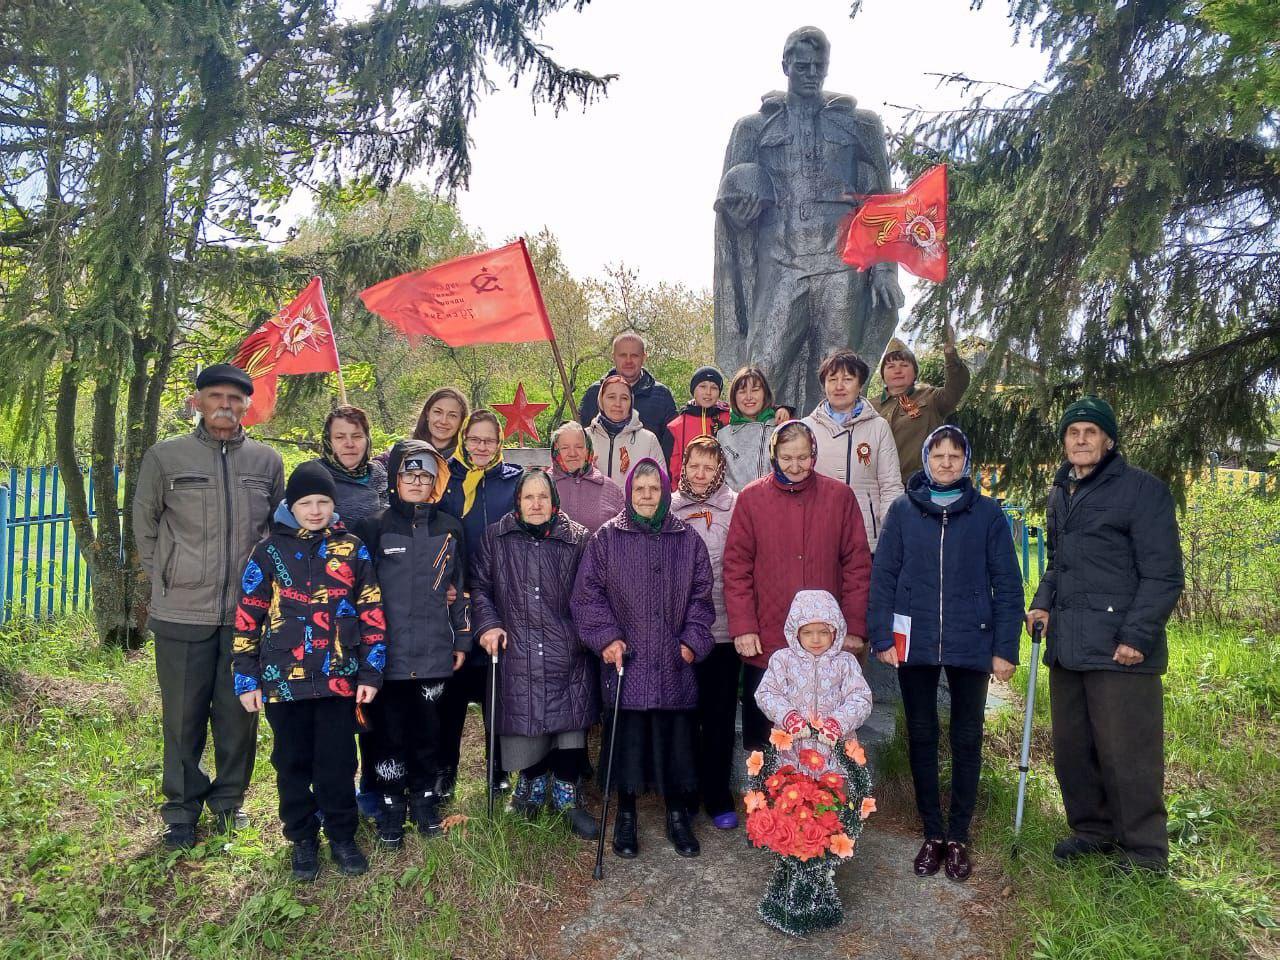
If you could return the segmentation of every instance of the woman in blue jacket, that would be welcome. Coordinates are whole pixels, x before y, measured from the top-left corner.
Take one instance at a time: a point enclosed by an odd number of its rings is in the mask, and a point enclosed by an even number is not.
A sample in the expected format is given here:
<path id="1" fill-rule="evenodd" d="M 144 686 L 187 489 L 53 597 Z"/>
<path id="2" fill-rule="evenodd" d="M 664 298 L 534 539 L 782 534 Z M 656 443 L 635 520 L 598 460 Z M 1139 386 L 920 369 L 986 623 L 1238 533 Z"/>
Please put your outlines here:
<path id="1" fill-rule="evenodd" d="M 947 877 L 962 882 L 972 873 L 967 844 L 980 774 L 984 711 L 990 674 L 1007 682 L 1017 664 L 1024 596 L 1010 531 L 999 504 L 976 491 L 969 476 L 970 446 L 960 429 L 945 425 L 930 433 L 922 449 L 924 468 L 909 479 L 906 493 L 894 501 L 885 519 L 873 565 L 868 620 L 871 645 L 881 662 L 896 668 L 906 716 L 910 766 L 925 840 L 913 863 L 916 875 L 932 876 L 944 865 Z M 939 793 L 937 689 L 941 670 L 946 670 L 951 702 L 952 799 L 945 829 Z"/>
<path id="2" fill-rule="evenodd" d="M 450 479 L 439 506 L 440 511 L 461 519 L 470 567 L 473 563 L 486 530 L 515 508 L 516 490 L 523 472 L 521 467 L 503 461 L 501 426 L 495 414 L 487 409 L 477 409 L 463 422 L 454 454 L 449 460 Z M 483 712 L 486 730 L 485 742 L 487 748 L 489 716 L 488 695 L 489 657 L 477 643 L 466 662 L 448 682 L 439 706 L 441 730 L 439 754 L 440 771 L 434 791 L 442 800 L 452 796 L 457 775 L 462 735 L 469 703 L 480 703 Z M 500 751 L 493 764 L 496 786 L 503 790 L 509 785 L 502 769 Z"/>

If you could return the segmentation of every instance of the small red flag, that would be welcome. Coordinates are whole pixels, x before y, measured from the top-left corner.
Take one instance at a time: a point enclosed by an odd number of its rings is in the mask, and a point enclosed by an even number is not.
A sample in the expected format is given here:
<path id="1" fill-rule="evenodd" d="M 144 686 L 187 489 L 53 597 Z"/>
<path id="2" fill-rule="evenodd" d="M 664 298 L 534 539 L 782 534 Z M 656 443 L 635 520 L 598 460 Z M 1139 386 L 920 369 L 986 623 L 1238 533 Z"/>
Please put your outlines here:
<path id="1" fill-rule="evenodd" d="M 453 347 L 484 343 L 510 343 L 554 340 L 536 277 L 522 238 L 501 248 L 459 258 L 383 281 L 363 291 L 360 295 L 366 307 L 414 340 L 421 335 L 432 336 Z"/>
<path id="2" fill-rule="evenodd" d="M 537 415 L 547 408 L 549 404 L 530 403 L 527 399 L 523 383 L 519 382 L 513 402 L 507 404 L 495 403 L 491 404 L 492 408 L 501 414 L 506 421 L 503 439 L 516 435 L 518 441 L 522 435 L 529 435 L 535 442 L 540 439 L 536 428 L 535 419 Z"/>
<path id="3" fill-rule="evenodd" d="M 842 257 L 845 262 L 863 271 L 880 262 L 897 262 L 916 276 L 940 283 L 946 279 L 948 264 L 947 228 L 947 168 L 943 163 L 925 172 L 902 193 L 868 196 L 851 221 Z"/>
<path id="4" fill-rule="evenodd" d="M 250 334 L 238 349 L 232 363 L 244 370 L 254 382 L 253 402 L 242 422 L 248 426 L 268 420 L 273 415 L 276 397 L 276 378 L 280 375 L 331 372 L 339 370 L 336 342 L 321 278 L 314 276 L 305 289 L 272 318 Z"/>

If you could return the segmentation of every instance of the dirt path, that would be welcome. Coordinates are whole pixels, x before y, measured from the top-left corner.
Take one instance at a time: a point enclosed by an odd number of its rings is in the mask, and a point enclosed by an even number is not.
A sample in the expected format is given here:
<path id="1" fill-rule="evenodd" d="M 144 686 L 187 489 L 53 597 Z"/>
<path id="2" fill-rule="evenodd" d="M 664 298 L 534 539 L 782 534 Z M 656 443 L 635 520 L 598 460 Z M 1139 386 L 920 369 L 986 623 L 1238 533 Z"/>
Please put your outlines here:
<path id="1" fill-rule="evenodd" d="M 920 841 L 899 810 L 893 819 L 877 816 L 869 820 L 852 861 L 838 869 L 837 880 L 845 910 L 845 921 L 835 929 L 801 941 L 767 928 L 755 913 L 773 865 L 772 857 L 749 846 L 744 830 L 716 831 L 704 816 L 695 822 L 703 854 L 691 860 L 678 857 L 664 837 L 662 807 L 653 800 L 640 806 L 640 857 L 630 862 L 615 857 L 606 845 L 605 879 L 584 889 L 585 900 L 562 918 L 531 956 L 537 960 L 568 960 L 750 957 L 756 960 L 776 958 L 822 960 L 830 958 L 975 960 L 999 954 L 983 937 L 984 921 L 992 916 L 991 900 L 1000 887 L 996 877 L 959 885 L 939 876 L 917 879 L 910 866 Z M 892 734 L 896 692 L 880 677 L 872 676 L 878 707 L 860 736 L 873 754 Z M 977 877 L 985 876 L 981 857 L 974 857 Z"/>

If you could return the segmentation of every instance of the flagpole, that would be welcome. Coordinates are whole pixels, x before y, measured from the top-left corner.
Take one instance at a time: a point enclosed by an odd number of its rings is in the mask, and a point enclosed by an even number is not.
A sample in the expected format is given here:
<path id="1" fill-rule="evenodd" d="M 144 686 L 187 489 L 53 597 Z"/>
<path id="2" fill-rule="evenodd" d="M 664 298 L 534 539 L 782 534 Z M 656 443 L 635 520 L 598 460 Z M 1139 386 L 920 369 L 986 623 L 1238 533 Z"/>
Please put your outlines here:
<path id="1" fill-rule="evenodd" d="M 546 310 L 539 283 L 524 238 L 520 237 L 519 241 L 532 282 L 532 286 L 546 329 L 553 354 L 562 383 L 565 395 L 574 420 L 578 419 L 579 415 L 577 406 L 571 390 L 560 350 Z"/>

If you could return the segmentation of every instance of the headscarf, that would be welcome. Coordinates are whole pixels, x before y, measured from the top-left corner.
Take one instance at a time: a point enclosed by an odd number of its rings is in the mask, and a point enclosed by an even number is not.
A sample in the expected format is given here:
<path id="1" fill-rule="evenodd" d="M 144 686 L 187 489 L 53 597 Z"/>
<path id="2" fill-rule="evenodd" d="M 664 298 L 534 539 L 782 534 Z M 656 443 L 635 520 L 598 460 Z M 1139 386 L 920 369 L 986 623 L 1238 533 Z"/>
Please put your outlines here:
<path id="1" fill-rule="evenodd" d="M 557 518 L 560 513 L 560 499 L 556 485 L 546 470 L 540 467 L 527 467 L 518 480 L 515 490 L 514 512 L 518 526 L 536 539 L 545 539 L 549 536 Z M 524 486 L 532 477 L 541 476 L 549 486 L 552 505 L 552 514 L 545 522 L 536 524 L 528 522 L 524 519 L 521 508 L 521 497 Z"/>
<path id="2" fill-rule="evenodd" d="M 593 445 L 589 431 L 575 423 L 564 425 L 569 426 L 574 425 L 579 426 L 585 439 L 587 457 L 584 465 L 576 470 L 571 471 L 566 468 L 561 460 L 556 442 L 556 437 L 564 427 L 558 428 L 553 436 L 552 457 L 553 464 L 564 474 L 571 477 L 585 477 L 594 467 L 596 460 Z"/>
<path id="3" fill-rule="evenodd" d="M 822 401 L 822 408 L 829 418 L 838 426 L 843 427 L 851 420 L 859 415 L 863 408 L 864 401 L 860 396 L 853 407 L 849 410 L 842 413 L 837 412 L 827 400 Z"/>
<path id="4" fill-rule="evenodd" d="M 464 497 L 462 516 L 466 516 L 474 506 L 477 490 L 486 473 L 501 465 L 503 461 L 503 448 L 500 440 L 493 458 L 484 466 L 478 466 L 472 463 L 463 441 L 472 418 L 468 416 L 459 430 L 459 440 L 451 461 L 459 463 L 466 471 L 462 486 Z"/>
<path id="5" fill-rule="evenodd" d="M 669 477 L 661 464 L 652 458 L 647 457 L 640 460 L 628 473 L 625 484 L 626 513 L 632 524 L 643 531 L 656 533 L 660 531 L 670 508 L 671 492 Z M 647 463 L 656 468 L 660 481 L 662 493 L 659 505 L 652 517 L 644 517 L 635 511 L 632 500 L 633 479 L 638 469 Z"/>
<path id="6" fill-rule="evenodd" d="M 632 400 L 631 408 L 626 419 L 621 421 L 614 421 L 606 415 L 601 407 L 598 415 L 600 423 L 607 433 L 616 437 L 631 422 L 634 411 L 634 394 Z M 626 378 L 619 374 L 611 374 L 602 379 L 597 396 L 598 407 L 599 399 L 608 385 L 619 383 L 626 387 L 630 394 L 632 389 Z"/>
<path id="7" fill-rule="evenodd" d="M 690 441 L 686 446 L 682 462 L 682 469 L 677 488 L 685 497 L 694 502 L 704 502 L 717 492 L 723 484 L 727 468 L 727 460 L 720 443 L 711 436 L 699 436 Z M 716 471 L 705 493 L 698 494 L 693 491 L 687 476 L 691 455 L 694 451 L 712 454 L 717 460 Z"/>
<path id="8" fill-rule="evenodd" d="M 955 490 L 963 485 L 969 478 L 971 459 L 971 446 L 965 434 L 955 425 L 944 424 L 931 432 L 924 441 L 921 452 L 924 473 L 932 491 L 943 492 Z M 935 481 L 929 465 L 929 450 L 940 434 L 946 434 L 954 438 L 958 438 L 964 454 L 964 461 L 961 473 L 958 479 L 948 484 L 941 484 Z"/>
<path id="9" fill-rule="evenodd" d="M 353 468 L 346 467 L 337 456 L 330 437 L 330 428 L 334 420 L 339 418 L 336 409 L 327 415 L 322 432 L 322 458 L 329 467 L 340 474 L 362 484 L 368 484 L 372 474 L 370 459 L 371 438 L 366 428 L 366 441 L 365 450 L 358 464 Z M 344 416 L 340 419 L 351 421 Z"/>
<path id="10" fill-rule="evenodd" d="M 793 481 L 779 468 L 777 457 L 777 449 L 784 429 L 794 424 L 798 424 L 810 440 L 811 454 L 815 462 L 815 470 L 818 452 L 816 436 L 809 425 L 800 420 L 792 419 L 780 425 L 774 432 L 770 440 L 770 449 L 769 456 L 773 471 L 773 479 L 785 489 L 796 490 L 802 489 L 813 476 L 814 470 L 802 481 Z"/>

